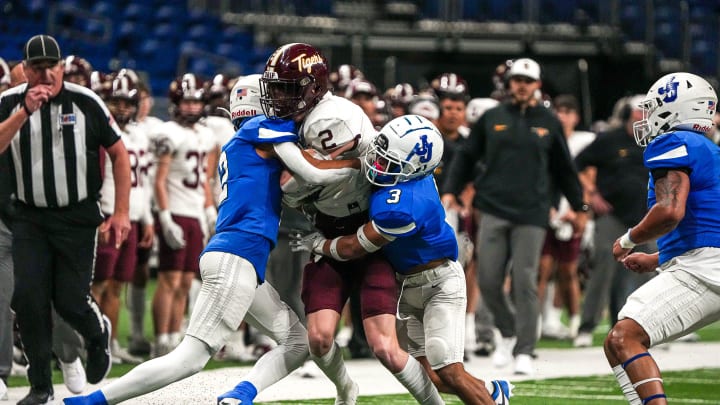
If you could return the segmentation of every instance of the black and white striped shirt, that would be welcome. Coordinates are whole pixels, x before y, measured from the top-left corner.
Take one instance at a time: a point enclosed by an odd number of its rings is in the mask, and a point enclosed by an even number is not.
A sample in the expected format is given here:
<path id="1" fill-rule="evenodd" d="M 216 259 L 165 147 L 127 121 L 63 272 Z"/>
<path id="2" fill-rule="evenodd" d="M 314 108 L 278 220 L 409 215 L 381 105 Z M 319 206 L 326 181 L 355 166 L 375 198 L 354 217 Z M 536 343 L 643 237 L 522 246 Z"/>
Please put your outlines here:
<path id="1" fill-rule="evenodd" d="M 100 146 L 108 148 L 121 139 L 111 125 L 110 114 L 102 100 L 91 90 L 65 81 L 63 87 L 58 95 L 32 114 L 15 135 L 10 144 L 12 167 L 15 179 L 16 195 L 18 200 L 30 206 L 45 208 L 67 207 L 87 199 L 97 200 L 102 182 L 100 163 Z M 23 84 L 3 92 L 0 98 L 0 123 L 20 108 L 28 86 Z"/>

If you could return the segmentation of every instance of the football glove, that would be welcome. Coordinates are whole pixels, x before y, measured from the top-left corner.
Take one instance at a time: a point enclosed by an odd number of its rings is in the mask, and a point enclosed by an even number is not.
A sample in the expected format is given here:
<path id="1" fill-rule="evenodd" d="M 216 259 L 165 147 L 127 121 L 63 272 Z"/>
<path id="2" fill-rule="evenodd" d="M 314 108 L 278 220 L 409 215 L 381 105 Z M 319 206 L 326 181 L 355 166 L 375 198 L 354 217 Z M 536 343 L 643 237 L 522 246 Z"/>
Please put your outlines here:
<path id="1" fill-rule="evenodd" d="M 173 221 L 171 214 L 168 210 L 164 210 L 159 213 L 159 219 L 164 240 L 169 247 L 174 250 L 178 250 L 185 247 L 184 233 L 182 227 Z"/>
<path id="2" fill-rule="evenodd" d="M 327 239 L 318 232 L 313 232 L 305 235 L 298 231 L 291 231 L 289 235 L 290 238 L 289 245 L 292 252 L 298 252 L 305 251 L 322 255 L 323 254 L 322 249 L 324 243 Z"/>

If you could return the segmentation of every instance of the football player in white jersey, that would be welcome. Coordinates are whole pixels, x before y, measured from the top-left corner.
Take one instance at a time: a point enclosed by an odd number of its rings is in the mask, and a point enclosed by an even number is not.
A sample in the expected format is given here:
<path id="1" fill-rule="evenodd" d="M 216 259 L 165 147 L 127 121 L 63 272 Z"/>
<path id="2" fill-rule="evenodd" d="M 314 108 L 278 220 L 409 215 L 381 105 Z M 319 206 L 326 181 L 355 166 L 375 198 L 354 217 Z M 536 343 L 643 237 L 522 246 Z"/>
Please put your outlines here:
<path id="1" fill-rule="evenodd" d="M 157 166 L 155 176 L 155 196 L 160 224 L 158 282 L 153 302 L 153 311 L 156 339 L 156 355 L 163 355 L 180 342 L 182 325 L 190 287 L 199 269 L 197 260 L 203 248 L 208 222 L 214 223 L 216 213 L 206 174 L 207 155 L 215 146 L 211 129 L 198 123 L 204 112 L 203 83 L 196 75 L 188 73 L 171 82 L 169 94 L 173 119 L 159 126 L 155 149 Z"/>
<path id="2" fill-rule="evenodd" d="M 138 246 L 151 247 L 154 235 L 153 222 L 150 210 L 150 195 L 146 186 L 148 181 L 145 168 L 147 164 L 149 143 L 145 133 L 136 126 L 133 121 L 137 111 L 139 97 L 137 85 L 138 79 L 134 71 L 123 69 L 111 77 L 111 85 L 106 96 L 106 103 L 118 126 L 120 134 L 128 152 L 131 168 L 130 213 L 131 229 L 125 242 L 117 250 L 112 235 L 102 235 L 97 248 L 95 271 L 91 290 L 103 313 L 107 315 L 113 327 L 111 351 L 114 361 L 135 364 L 139 364 L 143 359 L 129 354 L 117 341 L 117 325 L 120 303 L 120 296 L 123 286 L 132 279 L 136 267 Z M 106 216 L 114 211 L 114 186 L 110 161 L 106 156 L 104 175 L 100 201 L 102 211 Z"/>
<path id="3" fill-rule="evenodd" d="M 153 246 L 144 247 L 139 243 L 137 254 L 136 268 L 133 274 L 133 278 L 128 285 L 127 300 L 127 306 L 130 318 L 130 335 L 128 345 L 128 351 L 134 356 L 145 356 L 150 354 L 150 342 L 145 338 L 144 325 L 144 320 L 146 305 L 146 285 L 149 278 L 149 262 Z M 140 81 L 138 85 L 139 100 L 137 113 L 134 125 L 138 131 L 144 133 L 149 142 L 149 148 L 147 152 L 146 166 L 141 169 L 148 179 L 144 184 L 150 197 L 154 195 L 155 163 L 154 147 L 155 143 L 154 137 L 157 133 L 156 127 L 164 122 L 159 118 L 149 115 L 154 103 L 150 90 L 144 82 Z M 155 219 L 151 215 L 148 220 Z"/>
<path id="4" fill-rule="evenodd" d="M 205 91 L 206 103 L 205 108 L 206 112 L 206 116 L 201 122 L 212 130 L 216 147 L 214 151 L 208 155 L 208 177 L 213 197 L 217 206 L 217 198 L 220 192 L 220 184 L 218 180 L 216 170 L 219 153 L 223 145 L 229 141 L 235 133 L 234 129 L 227 111 L 230 90 L 228 76 L 221 74 L 217 74 L 210 80 L 205 83 Z"/>
<path id="5" fill-rule="evenodd" d="M 369 345 L 382 364 L 402 383 L 419 402 L 427 404 L 443 402 L 437 390 L 419 363 L 399 347 L 395 327 L 395 317 L 397 301 L 397 288 L 393 269 L 382 255 L 377 252 L 364 258 L 343 262 L 324 257 L 307 264 L 304 272 L 302 294 L 307 320 L 311 355 L 321 369 L 339 387 L 336 403 L 355 404 L 358 390 L 348 377 L 340 350 L 334 338 L 342 309 L 352 289 L 359 289 L 362 305 L 362 317 Z M 312 45 L 301 43 L 292 43 L 281 46 L 269 57 L 261 83 L 261 103 L 266 116 L 273 118 L 291 118 L 300 125 L 300 138 L 306 145 L 325 155 L 338 154 L 344 158 L 359 157 L 369 148 L 376 134 L 371 122 L 358 106 L 349 101 L 328 92 L 328 67 L 324 56 Z M 309 201 L 316 228 L 327 238 L 333 238 L 355 232 L 368 218 L 370 187 L 362 172 L 353 177 L 321 188 L 309 187 L 284 200 L 297 206 Z"/>

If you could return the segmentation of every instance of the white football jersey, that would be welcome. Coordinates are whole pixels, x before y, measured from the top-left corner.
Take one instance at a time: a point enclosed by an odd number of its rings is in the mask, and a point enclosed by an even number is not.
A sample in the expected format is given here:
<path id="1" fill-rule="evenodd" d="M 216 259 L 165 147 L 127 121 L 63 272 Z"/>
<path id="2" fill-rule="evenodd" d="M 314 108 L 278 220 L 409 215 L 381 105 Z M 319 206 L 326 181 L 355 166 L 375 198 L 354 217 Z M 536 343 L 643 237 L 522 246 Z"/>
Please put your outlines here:
<path id="1" fill-rule="evenodd" d="M 306 147 L 312 148 L 320 152 L 324 155 L 329 155 L 340 148 L 350 146 L 337 158 L 362 158 L 372 143 L 377 133 L 371 121 L 359 106 L 344 98 L 327 93 L 315 108 L 308 114 L 299 130 L 300 138 Z M 365 176 L 364 172 L 360 170 L 351 177 L 323 188 L 314 204 L 319 211 L 327 215 L 338 217 L 343 217 L 367 210 L 369 206 L 370 185 Z"/>
<path id="2" fill-rule="evenodd" d="M 203 124 L 196 124 L 191 128 L 180 126 L 176 121 L 169 121 L 159 126 L 156 138 L 156 153 L 158 157 L 170 153 L 172 157 L 167 179 L 168 205 L 170 212 L 177 215 L 195 218 L 203 218 L 206 199 L 204 185 L 207 180 L 206 175 L 207 155 L 215 146 L 215 141 L 211 130 Z"/>
<path id="3" fill-rule="evenodd" d="M 147 193 L 152 189 L 149 187 L 148 168 L 150 164 L 149 141 L 145 132 L 135 125 L 126 125 L 125 132 L 117 128 L 128 154 L 130 164 L 131 180 L 129 215 L 130 221 L 139 221 L 149 214 L 150 202 L 152 194 Z M 111 161 L 109 155 L 105 151 L 104 176 L 100 200 L 102 213 L 110 214 L 114 212 L 115 195 L 114 180 Z"/>
<path id="4" fill-rule="evenodd" d="M 212 130 L 216 145 L 221 148 L 234 136 L 235 132 L 233 125 L 229 118 L 216 116 L 208 116 L 201 122 Z"/>

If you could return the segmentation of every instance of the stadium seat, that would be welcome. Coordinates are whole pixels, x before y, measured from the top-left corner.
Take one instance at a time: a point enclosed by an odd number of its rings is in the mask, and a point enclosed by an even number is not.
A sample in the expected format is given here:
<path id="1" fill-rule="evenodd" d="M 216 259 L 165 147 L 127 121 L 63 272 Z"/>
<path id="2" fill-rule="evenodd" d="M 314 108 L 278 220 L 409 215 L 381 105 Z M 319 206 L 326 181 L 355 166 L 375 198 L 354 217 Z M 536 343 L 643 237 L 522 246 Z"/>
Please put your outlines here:
<path id="1" fill-rule="evenodd" d="M 682 43 L 683 37 L 679 22 L 664 22 L 656 25 L 655 35 L 656 34 L 654 43 L 658 49 L 662 52 L 665 57 L 678 58 L 682 57 Z"/>

